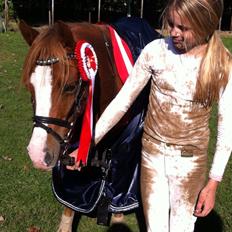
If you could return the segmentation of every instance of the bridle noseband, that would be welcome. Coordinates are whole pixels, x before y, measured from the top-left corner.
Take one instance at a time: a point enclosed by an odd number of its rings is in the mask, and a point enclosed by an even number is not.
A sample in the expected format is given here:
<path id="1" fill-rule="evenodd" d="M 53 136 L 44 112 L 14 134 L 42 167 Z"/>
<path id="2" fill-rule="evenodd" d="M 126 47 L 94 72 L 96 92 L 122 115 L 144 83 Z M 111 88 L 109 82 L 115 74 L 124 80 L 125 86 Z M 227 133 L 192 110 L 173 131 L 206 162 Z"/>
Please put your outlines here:
<path id="1" fill-rule="evenodd" d="M 51 124 L 66 128 L 70 130 L 73 129 L 73 122 L 71 123 L 66 120 L 63 120 L 56 118 L 49 117 L 39 116 L 34 115 L 33 120 L 34 123 L 34 127 L 39 127 L 43 129 L 49 134 L 50 134 L 61 144 L 65 143 L 65 140 L 56 132 L 51 128 L 45 125 L 46 124 Z"/>

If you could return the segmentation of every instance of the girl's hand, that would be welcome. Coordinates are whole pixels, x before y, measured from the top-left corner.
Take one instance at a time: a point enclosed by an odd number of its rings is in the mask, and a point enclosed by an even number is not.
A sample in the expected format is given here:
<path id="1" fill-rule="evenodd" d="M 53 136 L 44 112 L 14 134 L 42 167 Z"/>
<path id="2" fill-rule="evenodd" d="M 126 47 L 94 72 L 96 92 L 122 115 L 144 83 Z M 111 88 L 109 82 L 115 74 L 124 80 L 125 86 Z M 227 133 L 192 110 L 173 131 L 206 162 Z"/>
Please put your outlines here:
<path id="1" fill-rule="evenodd" d="M 68 166 L 67 164 L 66 168 L 69 170 L 76 170 L 80 171 L 81 170 L 80 161 L 76 162 L 76 157 L 77 159 L 76 155 L 77 156 L 78 149 L 74 150 L 71 154 L 70 152 L 69 156 L 74 158 L 75 160 L 75 164 L 72 166 Z"/>
<path id="2" fill-rule="evenodd" d="M 194 215 L 198 217 L 204 217 L 208 215 L 214 207 L 215 201 L 216 192 L 219 182 L 212 179 L 210 179 L 207 184 L 201 191 L 199 195 Z"/>

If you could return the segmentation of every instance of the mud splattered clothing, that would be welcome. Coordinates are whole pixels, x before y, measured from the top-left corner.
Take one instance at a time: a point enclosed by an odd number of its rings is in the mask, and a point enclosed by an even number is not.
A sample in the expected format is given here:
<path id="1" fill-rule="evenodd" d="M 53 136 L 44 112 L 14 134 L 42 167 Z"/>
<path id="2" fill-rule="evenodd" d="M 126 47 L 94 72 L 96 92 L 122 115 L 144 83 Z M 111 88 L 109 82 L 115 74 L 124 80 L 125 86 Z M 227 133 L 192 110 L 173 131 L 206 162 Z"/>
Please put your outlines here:
<path id="1" fill-rule="evenodd" d="M 202 106 L 193 101 L 201 58 L 177 53 L 173 47 L 171 39 L 167 38 L 153 41 L 145 47 L 135 64 L 131 74 L 122 89 L 105 111 L 97 123 L 95 140 L 97 142 L 118 122 L 128 109 L 140 92 L 151 78 L 151 86 L 148 109 L 144 124 L 144 132 L 142 140 L 143 148 L 142 154 L 141 179 L 142 198 L 143 202 L 148 231 L 170 232 L 179 231 L 193 231 L 195 219 L 193 213 L 198 194 L 204 184 L 207 162 L 207 152 L 209 136 L 209 130 L 208 126 L 211 109 Z M 220 181 L 223 175 L 225 167 L 230 155 L 232 148 L 232 126 L 229 120 L 232 113 L 232 83 L 231 77 L 225 90 L 221 92 L 221 96 L 219 102 L 219 114 L 217 147 L 212 167 L 210 173 L 210 178 Z"/>

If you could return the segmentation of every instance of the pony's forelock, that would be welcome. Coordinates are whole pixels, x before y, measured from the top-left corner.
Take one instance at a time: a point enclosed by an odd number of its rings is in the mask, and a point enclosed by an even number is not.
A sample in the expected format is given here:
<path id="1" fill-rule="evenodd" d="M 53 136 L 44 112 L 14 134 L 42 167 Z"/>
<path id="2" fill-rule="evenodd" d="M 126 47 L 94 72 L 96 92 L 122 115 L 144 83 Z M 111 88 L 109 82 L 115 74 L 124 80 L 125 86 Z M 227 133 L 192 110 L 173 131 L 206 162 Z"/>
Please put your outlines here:
<path id="1" fill-rule="evenodd" d="M 59 83 L 59 84 L 63 84 L 67 81 L 68 75 L 68 61 L 67 52 L 64 48 L 63 46 L 62 39 L 56 32 L 52 27 L 41 32 L 36 38 L 33 43 L 25 60 L 24 64 L 22 80 L 23 84 L 27 86 L 30 82 L 30 77 L 35 68 L 37 59 L 38 60 L 46 60 L 50 58 L 57 58 L 60 60 L 56 64 L 52 64 L 51 66 L 53 71 L 59 73 L 54 80 L 53 79 L 55 85 Z"/>

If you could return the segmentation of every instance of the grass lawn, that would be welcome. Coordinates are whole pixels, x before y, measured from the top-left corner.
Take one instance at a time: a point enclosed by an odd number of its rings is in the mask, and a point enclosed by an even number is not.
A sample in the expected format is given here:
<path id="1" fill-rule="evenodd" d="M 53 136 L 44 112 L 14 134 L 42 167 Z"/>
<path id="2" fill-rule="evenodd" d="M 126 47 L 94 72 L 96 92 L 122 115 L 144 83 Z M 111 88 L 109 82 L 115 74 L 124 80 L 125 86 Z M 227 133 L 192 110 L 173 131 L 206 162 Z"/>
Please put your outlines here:
<path id="1" fill-rule="evenodd" d="M 20 85 L 20 79 L 24 58 L 27 52 L 28 48 L 21 36 L 17 31 L 0 34 L 0 139 L 1 137 L 0 147 L 0 232 L 51 232 L 56 231 L 63 207 L 59 204 L 53 196 L 51 188 L 51 177 L 50 173 L 42 172 L 34 169 L 27 155 L 26 148 L 28 142 L 31 134 L 32 120 L 31 121 L 32 113 L 29 94 L 25 91 L 24 87 Z M 231 190 L 232 184 L 232 165 L 230 161 L 227 167 L 224 179 L 219 188 L 215 210 L 207 219 L 199 221 L 202 225 L 206 223 L 213 218 L 214 226 L 212 232 L 219 232 L 223 231 L 232 232 L 232 194 Z M 83 232 L 87 232 L 91 231 L 100 232 L 107 231 L 107 228 L 96 224 L 96 219 L 83 216 L 78 227 L 78 231 Z M 216 109 L 215 107 L 210 126 L 212 133 L 209 151 L 209 159 L 211 163 L 214 148 L 216 129 L 215 130 Z M 134 213 L 126 217 L 130 230 L 134 232 L 139 231 L 134 215 Z M 223 41 L 232 52 L 232 38 L 227 38 Z M 221 223 L 224 225 L 224 230 L 220 229 Z"/>

